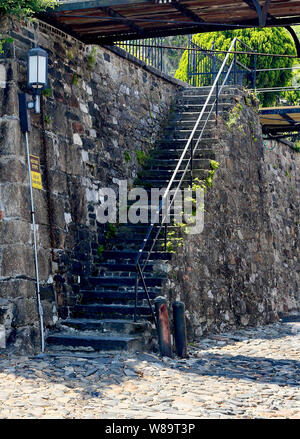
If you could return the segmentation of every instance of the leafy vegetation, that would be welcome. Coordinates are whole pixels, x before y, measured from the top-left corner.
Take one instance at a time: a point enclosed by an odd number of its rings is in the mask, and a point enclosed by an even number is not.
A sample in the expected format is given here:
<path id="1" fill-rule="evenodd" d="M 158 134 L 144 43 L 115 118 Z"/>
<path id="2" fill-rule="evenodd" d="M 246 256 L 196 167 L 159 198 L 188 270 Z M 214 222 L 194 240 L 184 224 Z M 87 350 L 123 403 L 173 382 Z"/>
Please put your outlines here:
<path id="1" fill-rule="evenodd" d="M 193 36 L 193 41 L 198 45 L 204 48 L 210 48 L 214 42 L 214 48 L 220 50 L 228 50 L 233 38 L 237 37 L 253 49 L 258 52 L 291 55 L 296 55 L 296 49 L 293 40 L 287 31 L 283 28 L 256 28 L 252 29 L 242 29 L 226 31 L 197 34 Z M 257 72 L 256 87 L 260 88 L 271 87 L 286 86 L 290 85 L 293 77 L 293 72 L 290 70 L 273 70 L 266 72 Z M 295 59 L 282 57 L 277 57 L 257 56 L 257 69 L 271 69 L 288 67 L 292 67 Z M 187 81 L 188 54 L 186 50 L 181 59 L 179 67 L 175 75 L 176 78 Z M 262 105 L 266 106 L 274 104 L 278 98 L 278 93 L 267 93 L 259 96 Z M 253 67 L 253 56 L 244 54 L 246 55 L 238 55 L 238 61 L 251 68 Z M 237 50 L 246 50 L 238 45 L 237 43 Z"/>
<path id="2" fill-rule="evenodd" d="M 1 0 L 0 5 L 0 17 L 6 15 L 10 15 L 19 17 L 23 18 L 26 17 L 30 17 L 34 14 L 42 11 L 49 7 L 53 7 L 57 4 L 57 0 Z M 11 38 L 6 38 L 4 39 L 0 39 L 0 53 L 3 53 L 3 43 L 7 42 L 11 42 L 14 40 Z"/>
<path id="3" fill-rule="evenodd" d="M 31 16 L 35 13 L 40 12 L 46 9 L 46 8 L 53 7 L 57 4 L 57 0 L 1 0 L 0 7 L 0 15 L 11 15 L 21 17 L 27 17 Z"/>
<path id="4" fill-rule="evenodd" d="M 93 46 L 88 56 L 87 57 L 87 65 L 89 70 L 93 70 L 93 68 L 96 62 L 97 56 L 97 52 L 98 50 L 96 46 Z"/>
<path id="5" fill-rule="evenodd" d="M 124 154 L 124 158 L 126 163 L 130 162 L 132 159 L 130 153 L 127 151 L 125 151 Z"/>
<path id="6" fill-rule="evenodd" d="M 136 153 L 137 160 L 140 165 L 143 166 L 144 166 L 145 162 L 148 158 L 148 156 L 145 152 L 141 150 L 137 150 Z"/>

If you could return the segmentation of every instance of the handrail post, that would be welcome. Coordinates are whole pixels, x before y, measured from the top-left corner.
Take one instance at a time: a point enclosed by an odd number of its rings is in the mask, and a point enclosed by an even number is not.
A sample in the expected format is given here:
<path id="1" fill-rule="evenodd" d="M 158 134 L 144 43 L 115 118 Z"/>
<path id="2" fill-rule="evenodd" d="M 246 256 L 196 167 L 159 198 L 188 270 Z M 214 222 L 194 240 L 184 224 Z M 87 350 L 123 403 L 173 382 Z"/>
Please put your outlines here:
<path id="1" fill-rule="evenodd" d="M 152 304 L 151 303 L 149 294 L 147 286 L 140 266 L 139 263 L 137 263 L 136 268 L 138 274 L 142 282 L 144 290 L 146 294 L 146 298 L 150 309 L 151 311 L 152 316 L 155 323 L 156 328 L 158 327 L 157 324 L 157 319 L 153 310 Z"/>
<path id="2" fill-rule="evenodd" d="M 213 83 L 215 79 L 216 67 L 216 59 L 215 52 L 212 52 L 213 60 L 213 70 L 212 83 Z M 215 46 L 215 42 L 213 41 L 212 48 L 214 51 Z"/>
<path id="3" fill-rule="evenodd" d="M 192 189 L 193 181 L 193 139 L 190 143 L 190 183 Z"/>
<path id="4" fill-rule="evenodd" d="M 236 53 L 235 53 L 234 54 L 234 70 L 233 81 L 233 85 L 236 85 L 236 62 L 237 58 Z M 234 48 L 234 52 L 237 52 L 236 51 L 236 41 L 235 39 Z"/>
<path id="5" fill-rule="evenodd" d="M 138 289 L 139 279 L 138 272 L 136 272 L 136 276 L 135 291 L 135 301 L 134 318 L 134 322 L 137 322 L 137 311 L 138 295 Z"/>
<path id="6" fill-rule="evenodd" d="M 164 228 L 164 247 L 166 253 L 167 250 L 167 223 L 165 223 Z"/>
<path id="7" fill-rule="evenodd" d="M 257 60 L 257 56 L 255 53 L 254 58 L 254 64 L 253 75 L 252 82 L 253 80 L 252 86 L 254 87 L 252 87 L 255 91 L 256 85 L 256 76 Z"/>
<path id="8" fill-rule="evenodd" d="M 216 87 L 216 117 L 215 122 L 217 127 L 218 121 L 218 107 L 219 91 L 219 87 L 217 82 Z"/>

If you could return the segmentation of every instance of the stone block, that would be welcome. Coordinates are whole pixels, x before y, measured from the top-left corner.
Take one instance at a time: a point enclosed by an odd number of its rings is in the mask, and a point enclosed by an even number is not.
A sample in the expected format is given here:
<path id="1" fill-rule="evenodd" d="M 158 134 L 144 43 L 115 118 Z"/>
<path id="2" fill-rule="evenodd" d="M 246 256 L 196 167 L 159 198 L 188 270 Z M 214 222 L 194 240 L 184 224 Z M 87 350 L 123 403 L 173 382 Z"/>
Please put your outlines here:
<path id="1" fill-rule="evenodd" d="M 21 327 L 27 325 L 31 325 L 39 321 L 39 318 L 36 298 L 15 298 L 14 301 L 14 313 L 12 323 L 12 327 Z"/>
<path id="2" fill-rule="evenodd" d="M 13 182 L 18 182 L 20 183 L 27 182 L 28 176 L 27 166 L 19 160 L 14 158 L 12 159 L 1 160 L 1 154 L 0 157 L 0 183 Z"/>
<path id="3" fill-rule="evenodd" d="M 15 328 L 12 334 L 7 341 L 8 346 L 12 346 L 12 352 L 21 355 L 25 355 L 35 354 L 41 351 L 41 344 L 40 337 L 39 322 L 35 322 L 25 327 L 19 327 Z"/>
<path id="4" fill-rule="evenodd" d="M 21 186 L 17 183 L 0 183 L 0 198 L 2 202 L 4 214 L 4 218 L 15 217 L 19 217 L 30 222 L 31 218 L 30 197 L 29 186 Z"/>
<path id="5" fill-rule="evenodd" d="M 7 245 L 3 246 L 2 253 L 2 260 L 1 275 L 4 277 L 14 276 L 21 275 L 28 276 L 34 278 L 35 276 L 34 256 L 33 247 L 31 246 L 19 244 L 13 245 Z"/>
<path id="6" fill-rule="evenodd" d="M 10 279 L 6 280 L 0 280 L 0 298 L 9 299 L 13 299 L 19 297 L 30 298 L 34 298 L 36 294 L 36 289 L 35 282 L 30 280 L 20 279 Z"/>
<path id="7" fill-rule="evenodd" d="M 8 221 L 0 221 L 0 245 L 15 244 L 32 244 L 31 235 L 31 224 L 28 222 L 20 220 L 12 220 Z"/>
<path id="8" fill-rule="evenodd" d="M 20 125 L 18 120 L 0 119 L 0 142 L 1 146 L 0 151 L 0 156 L 15 155 L 20 155 L 24 154 L 25 148 L 24 150 L 20 139 L 21 139 Z"/>
<path id="9" fill-rule="evenodd" d="M 18 94 L 18 90 L 16 86 L 13 82 L 6 82 L 6 84 L 5 88 L 0 88 L 0 101 L 2 104 L 0 107 L 0 117 L 9 116 L 14 116 L 18 117 L 19 111 Z"/>

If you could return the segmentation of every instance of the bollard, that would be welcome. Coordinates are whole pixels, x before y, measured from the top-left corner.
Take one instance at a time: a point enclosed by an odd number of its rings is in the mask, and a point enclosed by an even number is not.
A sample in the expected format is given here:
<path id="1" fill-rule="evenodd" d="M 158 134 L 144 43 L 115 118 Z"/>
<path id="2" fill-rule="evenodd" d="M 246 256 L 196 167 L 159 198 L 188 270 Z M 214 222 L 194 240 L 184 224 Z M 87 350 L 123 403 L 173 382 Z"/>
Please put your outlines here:
<path id="1" fill-rule="evenodd" d="M 177 301 L 173 303 L 173 316 L 174 324 L 175 340 L 176 352 L 179 357 L 184 358 L 188 358 L 187 349 L 187 337 L 186 332 L 185 311 L 185 307 L 183 302 Z"/>
<path id="2" fill-rule="evenodd" d="M 167 304 L 166 306 L 167 300 L 163 297 L 157 297 L 154 301 L 157 318 L 158 333 L 158 337 L 161 356 L 173 357 L 172 352 L 172 347 L 170 329 L 169 319 L 168 315 Z"/>

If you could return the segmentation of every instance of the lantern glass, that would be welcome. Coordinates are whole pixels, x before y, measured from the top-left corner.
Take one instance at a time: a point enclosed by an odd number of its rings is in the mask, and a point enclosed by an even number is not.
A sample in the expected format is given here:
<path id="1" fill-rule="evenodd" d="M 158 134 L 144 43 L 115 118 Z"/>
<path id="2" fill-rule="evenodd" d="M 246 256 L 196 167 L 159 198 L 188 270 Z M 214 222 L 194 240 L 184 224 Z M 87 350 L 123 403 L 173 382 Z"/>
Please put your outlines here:
<path id="1" fill-rule="evenodd" d="M 30 49 L 28 56 L 28 87 L 36 90 L 40 90 L 46 87 L 47 83 L 47 52 L 40 48 Z"/>

